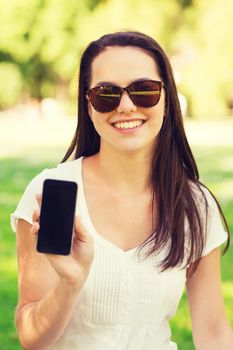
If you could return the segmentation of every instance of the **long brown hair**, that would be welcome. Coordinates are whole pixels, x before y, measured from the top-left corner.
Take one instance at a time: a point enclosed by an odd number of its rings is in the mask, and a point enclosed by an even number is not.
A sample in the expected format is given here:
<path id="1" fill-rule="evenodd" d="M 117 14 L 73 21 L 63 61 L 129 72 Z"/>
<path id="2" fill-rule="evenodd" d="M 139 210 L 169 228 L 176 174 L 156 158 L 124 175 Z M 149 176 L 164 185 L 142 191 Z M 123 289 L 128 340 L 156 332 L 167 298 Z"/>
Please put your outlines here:
<path id="1" fill-rule="evenodd" d="M 100 148 L 100 138 L 88 116 L 87 100 L 85 96 L 90 84 L 91 66 L 94 58 L 109 46 L 133 46 L 144 50 L 155 60 L 162 80 L 165 86 L 166 95 L 165 100 L 165 110 L 166 116 L 159 134 L 153 158 L 151 183 L 153 188 L 153 201 L 156 205 L 158 212 L 156 226 L 151 234 L 150 239 L 143 243 L 141 249 L 145 244 L 152 243 L 152 247 L 148 252 L 147 256 L 158 252 L 168 247 L 167 253 L 161 264 L 163 270 L 181 265 L 187 266 L 194 261 L 194 272 L 203 251 L 206 239 L 206 228 L 208 212 L 208 204 L 203 189 L 204 185 L 200 184 L 197 166 L 186 137 L 176 88 L 170 63 L 164 51 L 154 39 L 142 33 L 131 31 L 124 31 L 105 35 L 99 39 L 90 43 L 82 55 L 80 66 L 78 100 L 78 122 L 76 131 L 70 146 L 61 162 L 65 162 L 74 151 L 76 159 L 82 156 L 89 156 L 97 153 Z M 218 203 L 213 194 L 226 229 L 229 235 L 229 231 L 226 220 Z M 201 210 L 197 200 L 197 190 L 204 204 Z M 189 228 L 188 245 L 188 252 L 186 248 L 187 236 L 185 226 L 186 220 Z M 225 248 L 225 252 L 229 245 L 229 237 Z M 205 211 L 204 215 L 200 211 Z"/>

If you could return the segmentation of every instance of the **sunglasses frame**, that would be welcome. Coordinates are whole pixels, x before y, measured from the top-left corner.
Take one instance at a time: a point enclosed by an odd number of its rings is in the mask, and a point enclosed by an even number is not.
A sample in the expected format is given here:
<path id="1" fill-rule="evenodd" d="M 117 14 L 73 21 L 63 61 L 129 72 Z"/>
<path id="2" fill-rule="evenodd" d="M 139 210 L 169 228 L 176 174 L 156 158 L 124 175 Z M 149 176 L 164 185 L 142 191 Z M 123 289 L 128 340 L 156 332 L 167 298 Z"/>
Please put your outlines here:
<path id="1" fill-rule="evenodd" d="M 88 90 L 86 96 L 89 100 L 93 107 L 96 111 L 102 113 L 106 113 L 110 112 L 114 110 L 119 106 L 123 93 L 126 92 L 131 100 L 135 106 L 143 108 L 150 108 L 158 104 L 160 100 L 162 88 L 166 87 L 162 81 L 152 80 L 140 80 L 132 83 L 126 87 L 120 87 L 116 85 L 112 84 L 101 85 L 103 86 L 111 86 L 115 87 L 119 89 L 119 94 L 120 94 L 118 98 L 116 98 L 116 102 L 114 106 L 111 110 L 103 111 L 99 110 L 101 109 L 96 109 L 94 105 L 93 106 L 92 93 L 102 86 L 100 85 L 92 88 Z M 158 101 L 154 104 L 150 106 L 144 106 L 137 103 L 135 103 L 132 92 L 130 92 L 130 88 L 134 85 L 138 83 L 143 83 L 146 82 L 151 82 L 155 83 L 159 85 L 159 89 L 158 92 L 159 96 Z"/>

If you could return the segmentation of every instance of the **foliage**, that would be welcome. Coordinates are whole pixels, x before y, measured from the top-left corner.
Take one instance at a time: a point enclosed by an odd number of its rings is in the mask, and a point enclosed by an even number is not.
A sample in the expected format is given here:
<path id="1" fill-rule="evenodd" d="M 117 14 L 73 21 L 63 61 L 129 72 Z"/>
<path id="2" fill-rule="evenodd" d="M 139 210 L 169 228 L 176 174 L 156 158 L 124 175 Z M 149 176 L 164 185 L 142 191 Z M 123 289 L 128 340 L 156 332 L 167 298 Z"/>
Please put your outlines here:
<path id="1" fill-rule="evenodd" d="M 44 97 L 56 96 L 62 93 L 65 98 L 75 98 L 78 63 L 81 53 L 87 44 L 104 33 L 125 29 L 133 29 L 145 32 L 158 40 L 166 50 L 174 63 L 174 68 L 180 75 L 179 89 L 188 99 L 190 113 L 194 116 L 212 117 L 221 114 L 229 114 L 229 105 L 233 104 L 233 91 L 231 82 L 233 77 L 233 51 L 231 40 L 233 33 L 233 2 L 229 0 L 224 1 L 224 7 L 221 0 L 211 0 L 207 2 L 187 0 L 86 0 L 82 1 L 72 0 L 68 2 L 64 0 L 14 0 L 8 1 L 0 0 L 0 61 L 1 73 L 4 68 L 1 62 L 10 63 L 18 69 L 18 76 L 23 78 L 22 84 L 18 88 L 21 93 L 27 91 L 30 96 L 40 99 Z M 0 93 L 0 107 L 5 107 L 16 102 L 18 97 L 6 98 Z M 4 87 L 6 77 L 2 77 L 0 84 Z M 13 87 L 8 83 L 9 89 Z"/>
<path id="2" fill-rule="evenodd" d="M 46 86 L 53 84 L 65 82 L 70 78 L 74 71 L 77 61 L 78 52 L 80 48 L 78 44 L 79 30 L 79 17 L 83 16 L 85 11 L 84 2 L 70 0 L 67 7 L 67 1 L 61 0 L 33 0 L 23 0 L 19 2 L 18 0 L 14 0 L 6 2 L 1 1 L 0 24 L 0 51 L 7 61 L 17 64 L 23 76 L 28 89 L 32 96 L 39 98 L 39 99 L 46 95 Z"/>
<path id="3" fill-rule="evenodd" d="M 223 7 L 222 1 L 218 0 L 213 0 L 206 2 L 199 0 L 195 2 L 195 6 L 190 7 L 185 11 L 184 15 L 186 26 L 178 30 L 176 40 L 178 46 L 184 53 L 186 60 L 183 65 L 183 80 L 182 89 L 190 98 L 191 107 L 193 115 L 215 117 L 220 115 L 229 113 L 229 106 L 233 100 L 233 91 L 232 87 L 233 71 L 233 50 L 231 40 L 233 33 L 232 20 L 233 22 L 233 2 L 230 0 L 226 0 Z"/>
<path id="4" fill-rule="evenodd" d="M 22 76 L 16 64 L 10 63 L 5 62 L 1 64 L 0 65 L 0 73 L 1 79 L 4 83 L 5 84 L 0 84 L 0 107 L 7 107 L 12 105 L 18 102 L 23 86 L 23 81 Z"/>

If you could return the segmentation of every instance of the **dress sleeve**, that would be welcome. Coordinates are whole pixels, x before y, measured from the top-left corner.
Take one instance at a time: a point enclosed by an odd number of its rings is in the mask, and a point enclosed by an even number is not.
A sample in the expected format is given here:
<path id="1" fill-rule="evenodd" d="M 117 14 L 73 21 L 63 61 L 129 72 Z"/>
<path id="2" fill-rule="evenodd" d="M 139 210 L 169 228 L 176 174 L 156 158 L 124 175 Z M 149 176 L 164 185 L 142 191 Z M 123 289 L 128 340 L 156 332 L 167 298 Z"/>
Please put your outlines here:
<path id="1" fill-rule="evenodd" d="M 45 169 L 31 180 L 31 181 L 26 188 L 19 202 L 17 207 L 13 213 L 12 213 L 10 218 L 12 230 L 16 232 L 17 223 L 18 219 L 23 219 L 28 222 L 28 223 L 33 224 L 32 217 L 32 215 L 35 209 L 39 207 L 36 198 L 36 194 L 41 193 L 42 193 L 42 189 L 44 180 L 47 178 L 54 178 L 54 176 L 52 176 L 52 169 Z"/>
<path id="2" fill-rule="evenodd" d="M 213 250 L 223 244 L 227 240 L 228 236 L 227 232 L 224 229 L 221 217 L 216 203 L 214 199 L 209 192 L 205 191 L 208 205 L 207 227 L 206 238 L 206 243 L 203 251 L 202 256 L 206 256 L 207 255 Z"/>

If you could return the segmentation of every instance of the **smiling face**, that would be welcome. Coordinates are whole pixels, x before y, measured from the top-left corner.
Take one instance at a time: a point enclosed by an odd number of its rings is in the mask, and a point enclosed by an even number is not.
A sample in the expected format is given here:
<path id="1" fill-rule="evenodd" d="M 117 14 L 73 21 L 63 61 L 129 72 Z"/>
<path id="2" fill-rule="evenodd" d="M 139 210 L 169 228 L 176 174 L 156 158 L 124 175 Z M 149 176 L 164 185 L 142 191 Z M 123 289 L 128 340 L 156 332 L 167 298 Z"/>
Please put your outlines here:
<path id="1" fill-rule="evenodd" d="M 100 136 L 100 151 L 113 148 L 116 150 L 127 152 L 135 152 L 144 150 L 148 155 L 154 147 L 157 136 L 162 126 L 165 107 L 165 94 L 164 89 L 162 89 L 160 101 L 157 105 L 149 108 L 138 107 L 133 103 L 126 91 L 122 96 L 119 104 L 113 111 L 105 113 L 97 112 L 88 101 L 88 106 L 89 114 L 96 130 Z M 125 47 L 115 46 L 108 47 L 95 58 L 92 63 L 90 89 L 101 84 L 99 83 L 107 82 L 120 87 L 126 87 L 136 81 L 143 79 L 161 81 L 156 64 L 153 58 L 139 48 L 128 46 Z"/>

